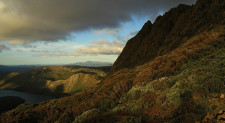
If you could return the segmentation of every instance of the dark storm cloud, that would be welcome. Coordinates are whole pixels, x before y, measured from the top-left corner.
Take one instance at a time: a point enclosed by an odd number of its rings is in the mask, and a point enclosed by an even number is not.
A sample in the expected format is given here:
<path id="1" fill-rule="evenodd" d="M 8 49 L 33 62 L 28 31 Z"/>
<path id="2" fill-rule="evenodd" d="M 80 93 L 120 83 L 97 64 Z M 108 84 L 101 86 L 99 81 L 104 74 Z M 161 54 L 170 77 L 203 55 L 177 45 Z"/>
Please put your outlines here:
<path id="1" fill-rule="evenodd" d="M 27 41 L 25 42 L 41 40 L 48 41 L 54 41 L 60 39 L 66 39 L 69 34 L 74 31 L 80 31 L 91 28 L 105 28 L 118 27 L 121 21 L 127 21 L 131 20 L 130 14 L 145 15 L 154 16 L 159 14 L 160 11 L 164 11 L 181 3 L 188 4 L 193 4 L 197 0 L 0 0 L 0 41 L 4 40 Z"/>

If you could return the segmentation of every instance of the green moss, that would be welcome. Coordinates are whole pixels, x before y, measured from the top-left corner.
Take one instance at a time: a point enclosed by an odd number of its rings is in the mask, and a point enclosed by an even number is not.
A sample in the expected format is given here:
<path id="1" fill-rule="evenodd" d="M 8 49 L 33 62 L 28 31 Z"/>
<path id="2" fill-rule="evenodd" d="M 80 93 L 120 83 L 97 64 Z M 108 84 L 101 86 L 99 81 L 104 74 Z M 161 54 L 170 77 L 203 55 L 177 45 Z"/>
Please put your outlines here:
<path id="1" fill-rule="evenodd" d="M 76 119 L 72 122 L 75 123 L 80 123 L 92 118 L 96 116 L 99 112 L 99 110 L 97 109 L 90 109 L 92 110 L 88 110 L 84 112 L 80 115 L 74 118 Z"/>
<path id="2" fill-rule="evenodd" d="M 188 87 L 194 86 L 196 90 L 197 89 L 196 87 L 200 87 L 205 89 L 205 92 L 209 93 L 213 93 L 215 92 L 217 93 L 224 92 L 225 88 L 225 75 L 224 77 L 225 69 L 225 56 L 224 51 L 225 53 L 225 48 L 214 51 L 214 53 L 210 55 L 205 56 L 200 59 L 196 60 L 192 60 L 186 64 L 182 65 L 181 70 L 180 68 L 181 73 L 176 76 L 170 78 L 168 82 L 168 87 L 169 87 L 173 86 L 176 81 L 184 79 L 189 82 Z"/>
<path id="3" fill-rule="evenodd" d="M 193 92 L 189 90 L 183 90 L 182 92 L 181 90 L 180 97 L 181 101 L 185 101 L 184 102 L 192 100 L 193 98 L 192 99 Z"/>
<path id="4" fill-rule="evenodd" d="M 128 101 L 131 100 L 135 100 L 139 98 L 143 95 L 147 93 L 149 93 L 153 90 L 153 86 L 152 88 L 151 84 L 148 84 L 144 86 L 139 85 L 133 86 L 128 92 L 126 96 L 126 100 Z"/>

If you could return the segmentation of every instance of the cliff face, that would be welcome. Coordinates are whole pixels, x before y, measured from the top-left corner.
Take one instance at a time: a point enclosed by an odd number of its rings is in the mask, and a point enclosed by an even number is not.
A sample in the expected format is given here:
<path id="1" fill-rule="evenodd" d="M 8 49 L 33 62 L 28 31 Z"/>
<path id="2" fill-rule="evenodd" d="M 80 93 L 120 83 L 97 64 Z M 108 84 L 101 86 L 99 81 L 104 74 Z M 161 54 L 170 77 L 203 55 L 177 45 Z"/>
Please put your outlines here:
<path id="1" fill-rule="evenodd" d="M 225 0 L 198 0 L 196 5 L 191 6 L 181 5 L 173 9 L 161 16 L 157 18 L 154 24 L 148 21 L 143 27 L 141 31 L 133 38 L 129 40 L 123 51 L 113 66 L 111 72 L 99 83 L 94 87 L 76 94 L 72 96 L 46 102 L 35 105 L 23 105 L 14 110 L 0 116 L 2 122 L 30 121 L 49 122 L 119 122 L 198 122 L 203 120 L 209 122 L 214 122 L 216 120 L 223 121 L 217 117 L 218 112 L 224 112 L 225 106 L 225 101 L 222 95 L 225 93 L 225 80 L 224 76 L 225 70 L 225 22 Z M 207 119 L 208 114 L 212 114 L 216 118 Z"/>
<path id="2" fill-rule="evenodd" d="M 134 37 L 128 41 L 122 52 L 114 64 L 112 68 L 112 71 L 115 71 L 119 69 L 124 67 L 128 67 L 136 65 L 137 63 L 141 63 L 141 62 L 145 61 L 146 57 L 145 55 L 146 55 L 148 51 L 148 47 L 146 46 L 149 46 L 148 42 L 144 42 L 143 40 L 147 37 L 152 28 L 152 24 L 149 20 L 148 22 L 146 22 L 140 32 Z"/>
<path id="3" fill-rule="evenodd" d="M 159 16 L 156 20 L 154 24 L 149 21 L 145 24 L 139 33 L 133 38 L 128 41 L 123 51 L 118 58 L 114 64 L 111 71 L 113 72 L 122 68 L 128 68 L 136 66 L 148 61 L 153 60 L 157 56 L 163 55 L 173 50 L 178 47 L 183 43 L 190 37 L 195 35 L 203 31 L 212 29 L 215 25 L 224 24 L 224 5 L 223 1 L 219 0 L 215 1 L 216 0 L 211 0 L 201 1 L 201 0 L 196 3 L 196 6 L 180 5 L 176 8 L 172 9 L 168 12 L 166 12 L 163 16 Z"/>
<path id="4" fill-rule="evenodd" d="M 175 33 L 179 30 L 174 31 L 176 27 L 177 22 L 182 15 L 191 8 L 190 6 L 186 5 L 179 5 L 178 8 L 170 10 L 170 12 L 166 12 L 164 16 L 159 16 L 156 20 L 154 24 L 153 24 L 149 21 L 145 24 L 139 33 L 133 38 L 128 41 L 123 51 L 120 55 L 116 61 L 113 66 L 112 71 L 115 71 L 122 68 L 126 68 L 133 67 L 137 65 L 143 64 L 143 63 L 153 59 L 157 56 L 163 54 L 161 50 L 172 49 L 178 47 L 173 44 L 171 44 L 172 48 L 168 46 L 169 43 L 178 42 L 173 39 L 177 39 L 176 35 L 180 35 Z"/>

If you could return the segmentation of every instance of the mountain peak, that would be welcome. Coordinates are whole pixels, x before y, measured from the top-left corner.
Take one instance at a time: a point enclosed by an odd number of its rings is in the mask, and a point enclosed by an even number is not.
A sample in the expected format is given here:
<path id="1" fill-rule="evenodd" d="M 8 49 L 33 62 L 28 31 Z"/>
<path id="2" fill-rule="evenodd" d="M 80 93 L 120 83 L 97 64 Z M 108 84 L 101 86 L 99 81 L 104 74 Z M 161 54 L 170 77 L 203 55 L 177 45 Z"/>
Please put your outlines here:
<path id="1" fill-rule="evenodd" d="M 152 25 L 151 21 L 147 21 L 137 35 L 129 40 L 126 45 L 123 51 L 118 58 L 114 64 L 111 71 L 112 72 L 122 68 L 127 68 L 136 66 L 142 64 L 147 61 L 153 59 L 157 54 L 158 56 L 158 52 L 162 46 L 163 45 L 165 46 L 164 42 L 166 38 L 173 29 L 176 22 L 180 15 L 181 16 L 187 10 L 191 8 L 190 6 L 186 5 L 181 5 L 176 8 L 171 9 L 169 12 L 167 12 L 162 16 L 157 17 L 156 21 Z"/>
<path id="2" fill-rule="evenodd" d="M 148 20 L 144 25 L 141 30 L 137 33 L 137 35 L 129 40 L 126 45 L 122 52 L 115 62 L 111 70 L 111 72 L 119 69 L 124 67 L 128 67 L 133 65 L 134 64 L 138 61 L 140 61 L 137 59 L 129 59 L 132 57 L 136 56 L 145 57 L 142 54 L 142 52 L 146 50 L 144 47 L 145 46 L 144 42 L 145 44 L 144 40 L 150 32 L 152 28 L 153 25 L 152 25 L 151 21 Z"/>
<path id="3" fill-rule="evenodd" d="M 125 68 L 129 68 L 134 67 L 154 59 L 156 56 L 160 56 L 168 52 L 173 50 L 181 45 L 185 41 L 184 36 L 187 38 L 194 35 L 198 34 L 204 30 L 208 30 L 214 26 L 218 24 L 225 24 L 225 13 L 224 15 L 225 7 L 224 0 L 198 0 L 196 4 L 192 6 L 181 4 L 177 7 L 173 8 L 162 16 L 157 17 L 153 24 L 149 21 L 147 21 L 137 35 L 129 40 L 128 41 L 124 49 L 114 64 L 112 68 L 111 72 L 114 72 L 120 69 Z"/>

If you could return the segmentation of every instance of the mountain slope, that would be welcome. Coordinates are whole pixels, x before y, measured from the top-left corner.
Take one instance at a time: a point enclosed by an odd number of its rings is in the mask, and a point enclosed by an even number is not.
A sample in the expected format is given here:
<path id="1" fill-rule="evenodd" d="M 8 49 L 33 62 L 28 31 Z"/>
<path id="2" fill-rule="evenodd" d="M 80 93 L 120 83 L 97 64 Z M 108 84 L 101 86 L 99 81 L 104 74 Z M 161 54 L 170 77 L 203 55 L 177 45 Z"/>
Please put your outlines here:
<path id="1" fill-rule="evenodd" d="M 181 5 L 176 8 L 171 9 L 168 13 L 156 19 L 155 23 L 148 22 L 144 25 L 142 30 L 133 38 L 129 41 L 121 54 L 113 66 L 111 72 L 99 83 L 95 86 L 87 90 L 82 91 L 72 96 L 41 103 L 37 105 L 21 105 L 16 109 L 4 114 L 0 118 L 2 122 L 13 122 L 17 121 L 22 122 L 28 121 L 33 122 L 113 122 L 191 122 L 207 120 L 206 114 L 218 114 L 218 112 L 224 112 L 225 108 L 225 98 L 222 96 L 225 92 L 225 42 L 225 0 L 198 0 L 195 6 L 191 6 Z M 213 115 L 209 122 L 223 121 L 217 115 Z"/>

